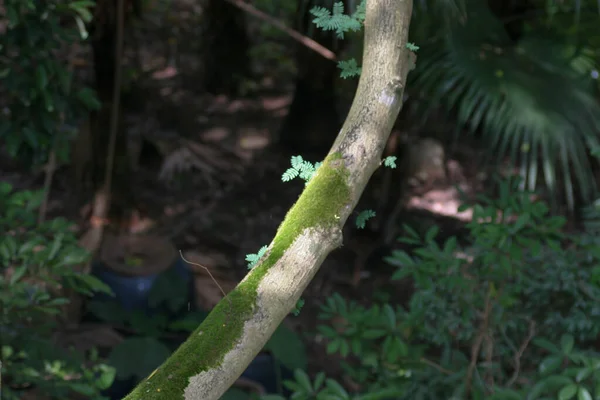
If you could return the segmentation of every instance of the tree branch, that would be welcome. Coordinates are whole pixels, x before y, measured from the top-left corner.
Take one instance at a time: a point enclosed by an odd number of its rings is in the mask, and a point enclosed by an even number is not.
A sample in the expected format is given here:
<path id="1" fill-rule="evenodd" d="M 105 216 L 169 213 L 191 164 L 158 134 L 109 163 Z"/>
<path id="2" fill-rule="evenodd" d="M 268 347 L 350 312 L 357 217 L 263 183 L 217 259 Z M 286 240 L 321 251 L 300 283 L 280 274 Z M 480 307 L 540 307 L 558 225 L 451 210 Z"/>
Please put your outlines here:
<path id="1" fill-rule="evenodd" d="M 306 36 L 301 34 L 297 31 L 290 28 L 280 21 L 259 10 L 255 7 L 241 0 L 224 0 L 229 3 L 254 16 L 266 22 L 280 30 L 298 42 L 316 52 L 325 58 L 336 62 L 336 54 L 316 41 Z"/>
<path id="2" fill-rule="evenodd" d="M 402 105 L 402 97 L 407 74 L 414 64 L 415 55 L 406 48 L 413 0 L 367 0 L 363 68 L 356 95 L 347 119 L 330 152 L 280 226 L 266 253 L 257 265 L 232 292 L 215 307 L 206 319 L 180 348 L 160 367 L 138 385 L 126 400 L 194 399 L 217 400 L 232 385 L 267 342 L 275 330 L 292 309 L 328 254 L 342 243 L 342 228 L 358 201 L 370 177 L 379 166 L 385 144 Z"/>

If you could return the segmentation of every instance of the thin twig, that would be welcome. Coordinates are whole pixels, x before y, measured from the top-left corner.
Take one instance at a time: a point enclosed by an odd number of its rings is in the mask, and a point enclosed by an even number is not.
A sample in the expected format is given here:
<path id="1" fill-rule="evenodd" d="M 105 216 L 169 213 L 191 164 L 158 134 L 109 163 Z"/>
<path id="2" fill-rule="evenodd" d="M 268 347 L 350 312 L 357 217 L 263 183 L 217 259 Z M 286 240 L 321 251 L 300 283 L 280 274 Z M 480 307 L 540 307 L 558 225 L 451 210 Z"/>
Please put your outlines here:
<path id="1" fill-rule="evenodd" d="M 56 145 L 54 144 L 49 155 L 49 159 L 46 166 L 43 190 L 44 196 L 38 214 L 38 225 L 41 225 L 44 221 L 46 217 L 49 198 L 55 171 L 57 170 L 56 149 Z M 67 71 L 70 75 L 74 72 L 75 65 L 72 59 L 74 58 L 78 49 L 77 44 L 73 44 L 68 50 L 67 59 L 68 62 Z M 64 112 L 60 117 L 61 124 L 65 123 Z"/>
<path id="2" fill-rule="evenodd" d="M 489 315 L 491 311 L 491 290 L 488 290 L 485 302 L 484 311 L 483 310 L 482 320 L 479 331 L 472 346 L 471 354 L 471 358 L 467 373 L 465 380 L 465 392 L 468 397 L 471 390 L 473 375 L 476 367 L 477 362 L 483 341 L 487 333 L 489 321 Z"/>
<path id="3" fill-rule="evenodd" d="M 179 250 L 180 255 L 182 259 L 182 260 L 191 265 L 194 265 L 202 268 L 207 272 L 209 276 L 222 293 L 224 298 L 229 302 L 230 308 L 230 315 L 234 307 L 231 301 L 231 300 L 217 281 L 213 276 L 208 267 L 205 267 L 205 266 L 198 263 L 195 263 L 188 260 L 184 257 L 182 252 L 183 251 Z M 229 315 L 227 315 L 227 320 L 229 317 Z"/>
<path id="4" fill-rule="evenodd" d="M 44 221 L 46 216 L 48 205 L 49 197 L 51 189 L 54 173 L 56 169 L 56 155 L 55 150 L 53 147 L 49 155 L 49 159 L 45 169 L 45 174 L 43 190 L 43 196 L 42 203 L 39 209 L 38 214 L 38 225 L 41 225 Z"/>
<path id="5" fill-rule="evenodd" d="M 456 372 L 451 371 L 432 361 L 422 357 L 420 360 L 421 362 L 430 366 L 443 373 L 447 375 L 451 375 L 455 373 Z"/>
<path id="6" fill-rule="evenodd" d="M 513 374 L 510 379 L 507 383 L 507 387 L 512 387 L 518 378 L 520 372 L 521 360 L 522 356 L 532 339 L 535 335 L 536 331 L 536 325 L 535 321 L 531 320 L 530 319 L 528 335 L 523 342 L 514 356 L 514 360 L 515 368 Z"/>
<path id="7" fill-rule="evenodd" d="M 325 58 L 336 62 L 337 57 L 334 52 L 328 49 L 314 40 L 286 26 L 280 21 L 257 9 L 255 7 L 240 0 L 224 0 L 229 3 L 254 16 L 268 23 L 282 31 L 295 40 L 319 54 Z"/>

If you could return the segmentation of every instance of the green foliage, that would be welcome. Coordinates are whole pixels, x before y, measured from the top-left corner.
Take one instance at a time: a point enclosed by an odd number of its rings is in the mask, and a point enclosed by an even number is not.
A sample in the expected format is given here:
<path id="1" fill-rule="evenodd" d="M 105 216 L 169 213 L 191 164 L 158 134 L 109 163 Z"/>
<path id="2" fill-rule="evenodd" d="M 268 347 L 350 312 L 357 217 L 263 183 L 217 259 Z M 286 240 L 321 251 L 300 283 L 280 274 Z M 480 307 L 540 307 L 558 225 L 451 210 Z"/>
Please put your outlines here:
<path id="1" fill-rule="evenodd" d="M 268 246 L 264 245 L 259 249 L 258 253 L 254 254 L 250 254 L 246 255 L 246 258 L 245 258 L 248 263 L 248 269 L 252 269 L 258 262 L 263 256 L 266 252 L 268 248 Z"/>
<path id="2" fill-rule="evenodd" d="M 298 177 L 308 183 L 317 170 L 323 163 L 319 162 L 313 164 L 310 162 L 305 160 L 300 156 L 291 156 L 291 163 L 292 167 L 286 170 L 282 176 L 282 181 L 287 182 L 297 177 Z"/>
<path id="3" fill-rule="evenodd" d="M 305 369 L 308 364 L 306 349 L 301 337 L 283 324 L 278 327 L 265 346 L 264 350 L 270 352 L 277 361 L 290 370 L 301 369 Z"/>
<path id="4" fill-rule="evenodd" d="M 364 22 L 366 4 L 365 0 L 362 0 L 357 7 L 356 11 L 351 15 L 344 14 L 344 3 L 340 2 L 334 3 L 332 11 L 322 7 L 313 7 L 310 11 L 314 17 L 313 23 L 319 28 L 325 31 L 335 31 L 338 38 L 343 39 L 346 32 L 356 32 L 361 30 Z M 341 71 L 340 76 L 345 79 L 361 75 L 362 69 L 354 58 L 351 59 L 338 61 L 337 66 Z"/>
<path id="5" fill-rule="evenodd" d="M 409 42 L 406 44 L 406 48 L 414 52 L 416 52 L 421 48 L 413 43 Z"/>
<path id="6" fill-rule="evenodd" d="M 411 104 L 415 113 L 424 121 L 434 112 L 439 111 L 439 105 L 468 132 L 481 132 L 491 154 L 490 161 L 499 162 L 509 157 L 517 165 L 528 189 L 533 191 L 541 180 L 555 196 L 561 194 L 572 210 L 579 195 L 587 203 L 594 198 L 596 187 L 587 152 L 599 144 L 600 108 L 597 99 L 599 85 L 598 74 L 600 67 L 600 18 L 597 12 L 590 12 L 591 2 L 579 2 L 537 2 L 535 12 L 507 16 L 520 28 L 518 37 L 510 36 L 507 25 L 482 1 L 464 0 L 460 18 L 449 18 L 447 12 L 436 12 L 416 6 L 411 27 L 411 37 L 422 43 L 416 68 L 409 76 L 408 93 L 414 95 Z"/>
<path id="7" fill-rule="evenodd" d="M 340 76 L 344 79 L 353 77 L 358 76 L 362 73 L 362 68 L 358 66 L 357 61 L 354 59 L 344 61 L 344 60 L 338 62 L 337 66 L 341 71 Z"/>
<path id="8" fill-rule="evenodd" d="M 370 210 L 364 210 L 360 212 L 356 219 L 356 227 L 360 229 L 364 229 L 368 220 L 372 218 L 376 215 L 375 211 L 368 209 Z"/>
<path id="9" fill-rule="evenodd" d="M 345 299 L 337 294 L 328 299 L 321 309 L 319 335 L 327 340 L 327 353 L 341 355 L 344 375 L 360 387 L 359 393 L 351 393 L 333 384 L 324 385 L 325 377 L 320 373 L 313 383 L 305 373 L 297 372 L 294 381 L 285 384 L 295 392 L 293 398 L 334 398 L 363 399 L 372 398 L 415 399 L 464 398 L 506 400 L 594 398 L 600 395 L 600 354 L 589 349 L 600 333 L 600 248 L 594 234 L 566 234 L 561 230 L 565 222 L 563 218 L 550 216 L 548 207 L 519 189 L 519 179 L 498 182 L 498 199 L 480 196 L 472 206 L 473 221 L 467 225 L 470 234 L 463 245 L 455 236 L 441 243 L 437 240 L 439 230 L 434 227 L 422 233 L 407 226 L 401 240 L 411 251 L 395 251 L 387 260 L 398 268 L 392 279 L 410 279 L 415 290 L 406 308 L 390 304 L 384 296 L 374 296 L 369 307 Z"/>
<path id="10" fill-rule="evenodd" d="M 91 399 L 100 399 L 99 391 L 110 386 L 115 370 L 99 363 L 91 367 L 83 367 L 85 361 L 83 356 L 64 349 L 57 348 L 51 340 L 52 334 L 60 322 L 59 318 L 69 300 L 63 294 L 65 288 L 89 295 L 95 292 L 110 293 L 110 289 L 94 277 L 75 272 L 74 267 L 86 262 L 89 255 L 79 246 L 69 223 L 62 219 L 53 219 L 38 225 L 36 212 L 41 202 L 42 192 L 13 192 L 12 187 L 5 183 L 0 183 L 0 208 L 4 211 L 0 216 L 0 276 L 0 339 L 2 358 L 3 399 L 19 399 L 20 395 L 17 389 L 35 387 L 51 398 L 63 399 L 73 392 L 80 393 Z"/>
<path id="11" fill-rule="evenodd" d="M 397 157 L 395 156 L 388 156 L 383 160 L 384 166 L 394 169 L 397 167 L 396 163 Z"/>
<path id="12" fill-rule="evenodd" d="M 364 21 L 366 4 L 365 0 L 362 0 L 357 9 L 352 15 L 348 15 L 344 14 L 344 2 L 337 2 L 333 4 L 333 12 L 323 7 L 314 7 L 309 11 L 314 17 L 313 22 L 317 27 L 327 31 L 335 31 L 340 40 L 344 38 L 344 33 L 351 31 L 356 32 L 362 29 L 362 25 Z"/>
<path id="13" fill-rule="evenodd" d="M 296 316 L 298 316 L 299 315 L 301 310 L 305 303 L 305 300 L 301 298 L 297 301 L 297 303 L 294 310 L 291 312 Z"/>
<path id="14" fill-rule="evenodd" d="M 167 359 L 173 350 L 166 339 L 182 332 L 188 334 L 194 330 L 207 315 L 203 312 L 187 312 L 183 318 L 171 319 L 164 314 L 157 314 L 150 316 L 141 311 L 132 311 L 124 310 L 117 302 L 91 301 L 88 306 L 88 311 L 97 318 L 118 328 L 133 333 L 111 350 L 108 356 L 108 363 L 116 369 L 118 378 L 123 380 L 131 378 L 141 379 L 147 376 Z M 174 306 L 170 302 L 170 297 L 178 298 L 178 291 L 181 291 L 181 287 L 173 286 L 168 289 L 164 285 L 161 291 L 162 302 L 156 294 L 151 301 L 157 306 L 164 303 L 169 307 Z"/>
<path id="15" fill-rule="evenodd" d="M 95 2 L 84 0 L 59 1 L 7 0 L 4 4 L 7 26 L 0 49 L 0 93 L 3 97 L 4 117 L 0 121 L 0 142 L 4 144 L 11 156 L 20 156 L 36 165 L 44 162 L 50 150 L 54 149 L 60 161 L 67 158 L 69 140 L 75 135 L 78 123 L 88 110 L 99 107 L 98 101 L 91 89 L 77 85 L 65 59 L 72 45 L 81 42 L 81 37 L 88 37 L 83 23 L 91 21 L 90 8 Z"/>

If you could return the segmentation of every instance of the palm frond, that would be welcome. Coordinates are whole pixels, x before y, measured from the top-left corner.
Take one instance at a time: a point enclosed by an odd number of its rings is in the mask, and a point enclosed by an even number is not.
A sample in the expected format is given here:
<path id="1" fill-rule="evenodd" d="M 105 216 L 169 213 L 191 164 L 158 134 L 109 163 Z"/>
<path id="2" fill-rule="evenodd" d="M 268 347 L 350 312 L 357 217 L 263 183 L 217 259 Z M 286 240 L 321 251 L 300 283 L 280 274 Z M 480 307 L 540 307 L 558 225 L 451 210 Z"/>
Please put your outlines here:
<path id="1" fill-rule="evenodd" d="M 459 124 L 472 132 L 481 131 L 492 152 L 500 158 L 508 156 L 519 165 L 528 190 L 535 190 L 540 172 L 547 187 L 556 194 L 562 192 L 569 206 L 573 209 L 576 195 L 589 202 L 597 189 L 588 156 L 589 148 L 598 144 L 600 137 L 600 106 L 596 97 L 598 82 L 592 79 L 591 72 L 598 67 L 598 49 L 565 35 L 558 36 L 551 30 L 537 29 L 529 31 L 516 44 L 510 40 L 501 22 L 487 9 L 484 2 L 467 0 L 467 21 L 463 24 L 454 24 L 442 33 L 435 34 L 435 21 L 419 19 L 414 22 L 421 25 L 419 33 L 428 30 L 430 36 L 415 40 L 421 47 L 417 68 L 411 76 L 412 88 L 427 99 L 422 105 L 421 113 L 426 116 L 433 106 L 441 104 L 458 119 Z M 600 34 L 600 17 L 594 29 Z M 430 23 L 433 29 L 422 28 Z"/>

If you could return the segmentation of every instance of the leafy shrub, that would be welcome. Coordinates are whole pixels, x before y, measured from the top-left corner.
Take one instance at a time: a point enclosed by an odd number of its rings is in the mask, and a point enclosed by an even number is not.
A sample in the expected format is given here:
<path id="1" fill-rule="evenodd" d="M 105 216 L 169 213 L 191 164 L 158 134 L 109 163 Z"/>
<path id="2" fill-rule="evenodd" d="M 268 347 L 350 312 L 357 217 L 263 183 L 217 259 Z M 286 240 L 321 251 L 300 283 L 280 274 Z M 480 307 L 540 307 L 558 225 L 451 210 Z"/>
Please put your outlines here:
<path id="1" fill-rule="evenodd" d="M 88 253 L 79 246 L 68 222 L 62 219 L 55 219 L 36 226 L 36 210 L 41 202 L 42 192 L 13 192 L 10 184 L 0 183 L 0 233 L 0 285 L 0 337 L 2 365 L 3 399 L 18 399 L 20 389 L 37 388 L 51 398 L 64 399 L 72 391 L 86 395 L 89 399 L 100 398 L 99 391 L 111 385 L 115 371 L 103 364 L 83 367 L 85 361 L 97 362 L 95 354 L 88 360 L 73 352 L 58 348 L 52 343 L 51 338 L 59 323 L 58 317 L 69 300 L 63 295 L 63 289 L 71 289 L 84 294 L 100 291 L 110 293 L 110 289 L 93 277 L 75 272 L 72 268 L 87 261 Z"/>
<path id="2" fill-rule="evenodd" d="M 92 16 L 89 10 L 95 2 L 87 0 L 68 1 L 56 0 L 39 1 L 27 0 L 6 0 L 3 5 L 5 16 L 0 16 L 0 25 L 6 26 L 6 31 L 2 33 L 2 42 L 0 49 L 0 92 L 2 99 L 0 106 L 4 115 L 0 122 L 0 143 L 4 143 L 11 156 L 20 156 L 37 164 L 44 162 L 50 151 L 55 150 L 59 159 L 65 160 L 67 156 L 68 142 L 76 132 L 76 127 L 83 116 L 91 109 L 99 107 L 99 103 L 91 89 L 77 85 L 66 61 L 70 47 L 88 37 L 83 24 L 90 21 Z"/>
<path id="3" fill-rule="evenodd" d="M 500 196 L 494 200 L 482 195 L 472 207 L 474 220 L 467 225 L 470 233 L 466 247 L 453 237 L 443 243 L 436 242 L 437 228 L 430 229 L 423 236 L 408 226 L 400 241 L 413 247 L 411 251 L 395 251 L 387 260 L 398 268 L 392 279 L 411 279 L 415 292 L 406 308 L 376 300 L 369 308 L 335 295 L 322 306 L 320 334 L 328 340 L 327 352 L 342 355 L 345 375 L 359 388 L 357 395 L 350 394 L 337 383 L 318 374 L 314 383 L 302 372 L 297 371 L 295 382 L 286 383 L 295 393 L 294 399 L 441 399 L 505 399 L 594 398 L 600 395 L 600 353 L 576 349 L 575 342 L 589 349 L 600 332 L 598 272 L 600 255 L 596 241 L 586 234 L 569 235 L 562 232 L 564 218 L 549 216 L 547 205 L 533 200 L 530 194 L 518 190 L 518 181 L 500 181 Z"/>

